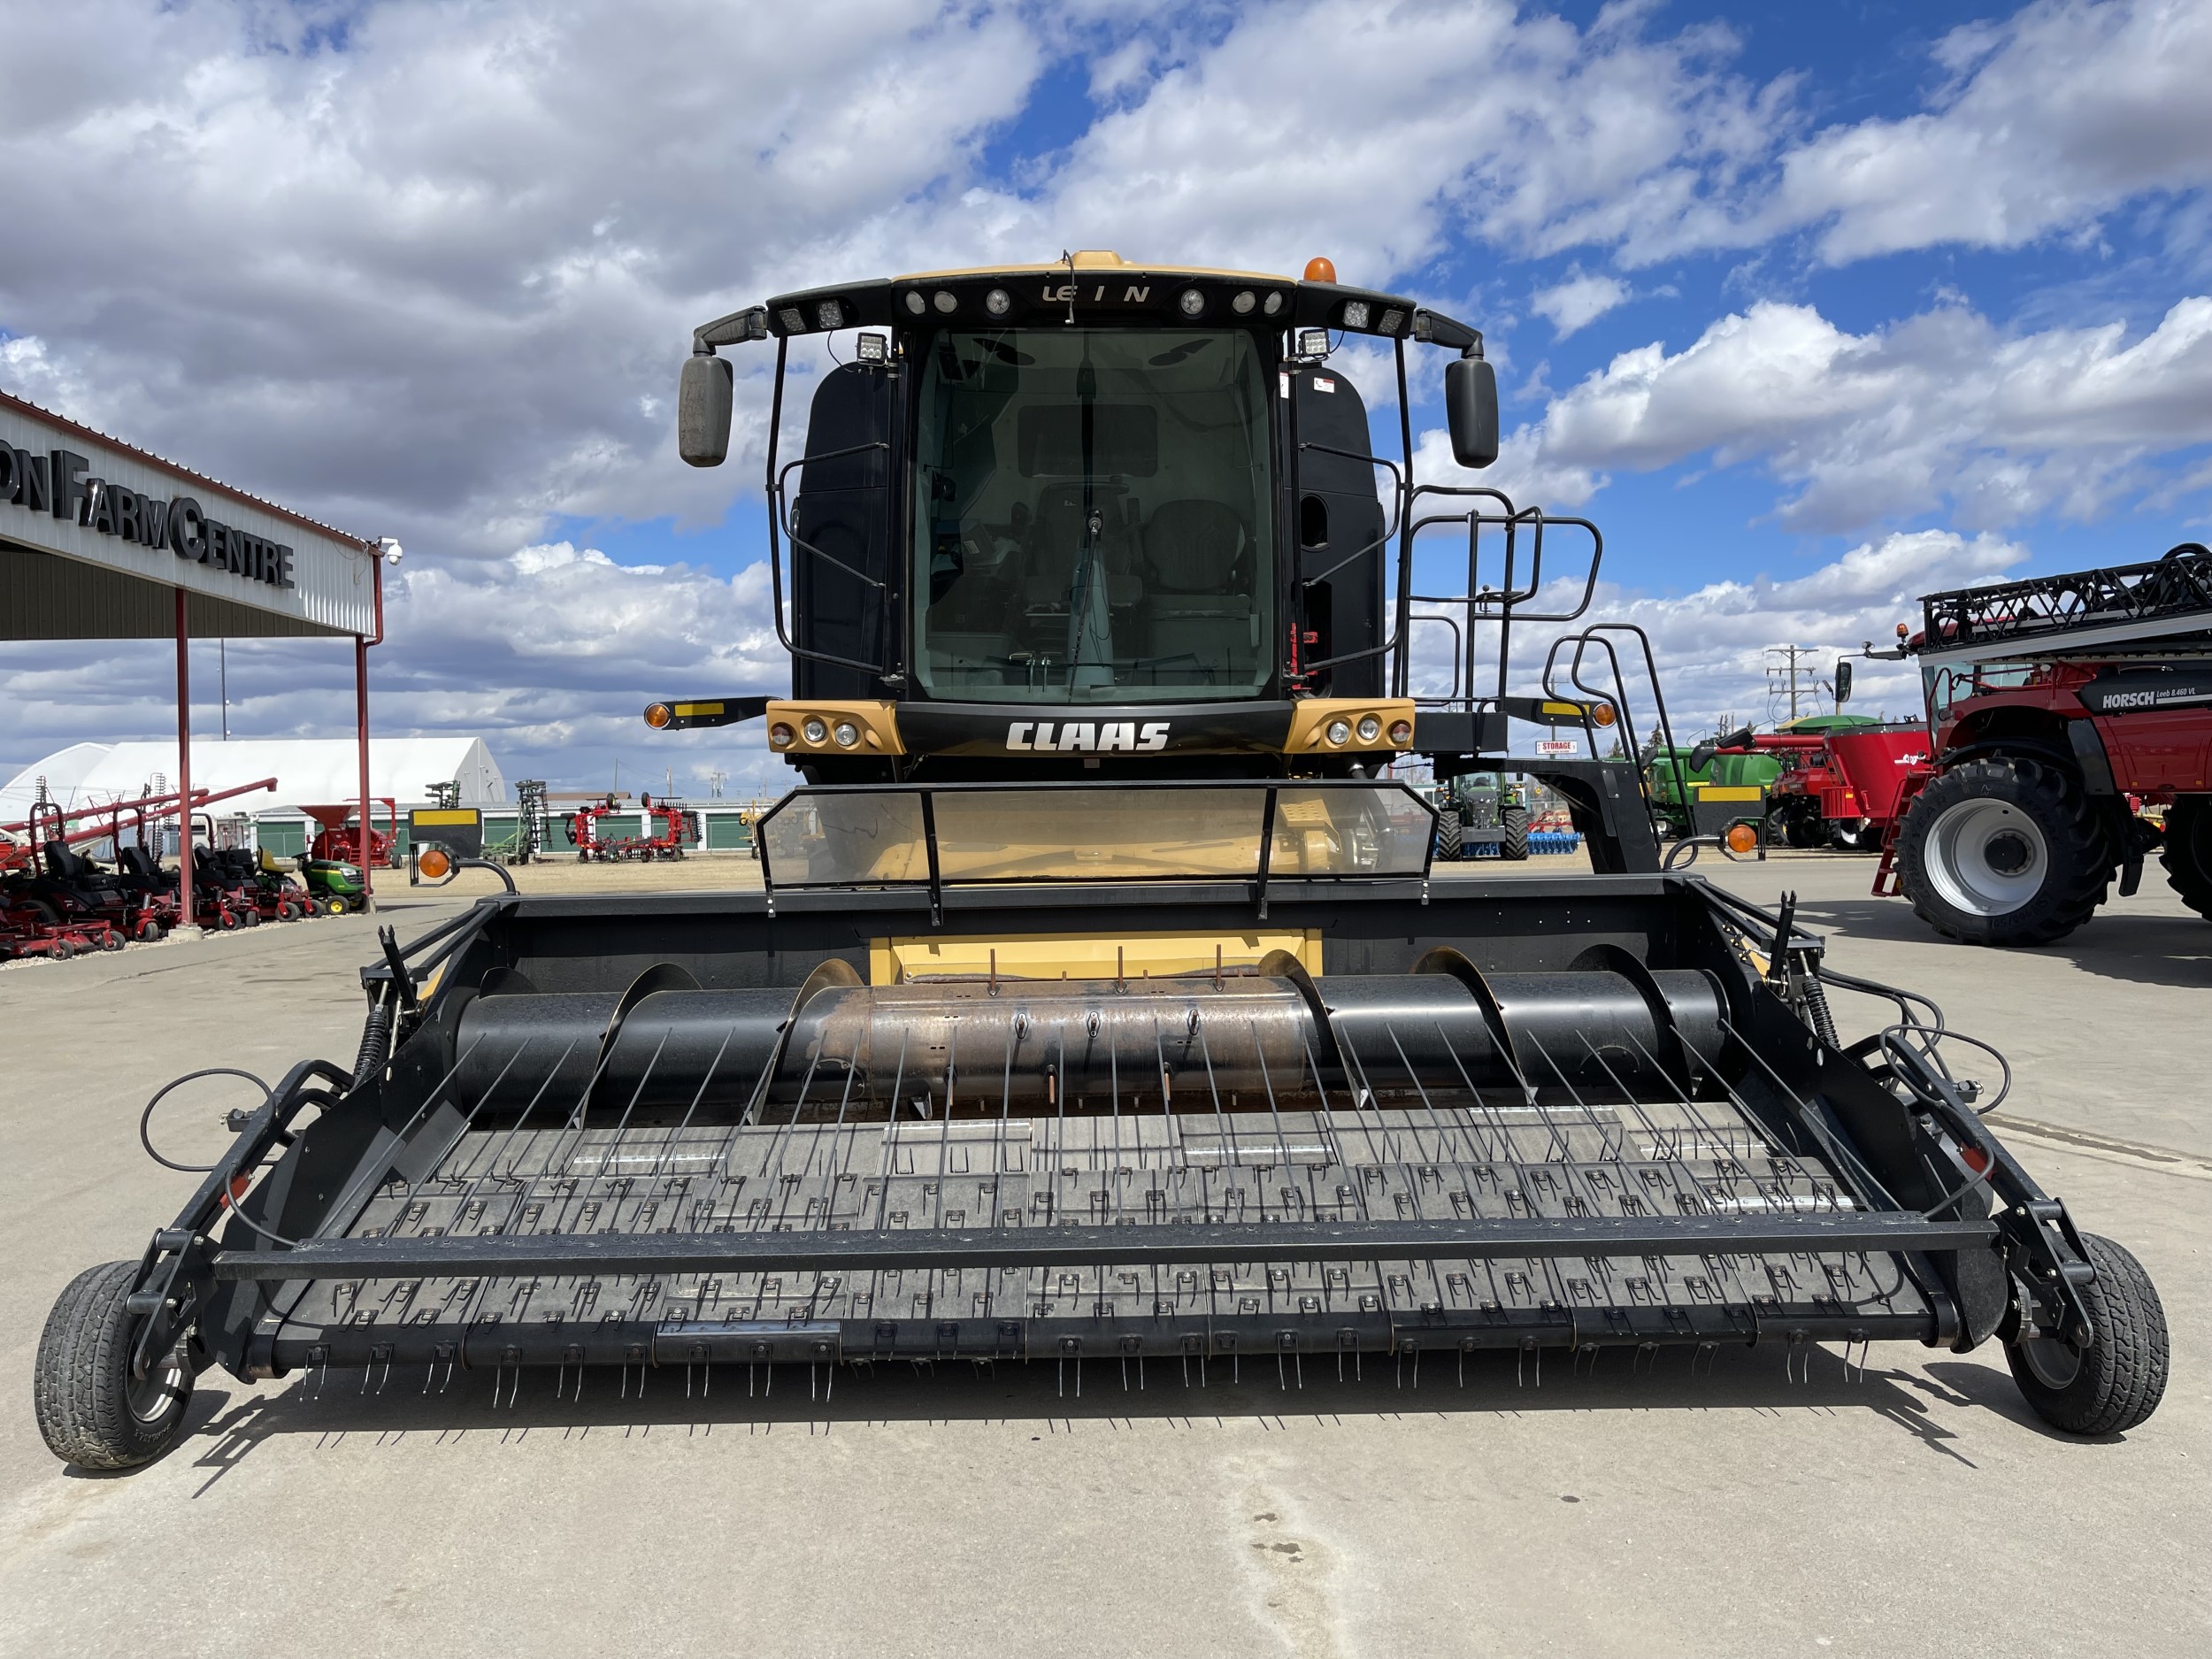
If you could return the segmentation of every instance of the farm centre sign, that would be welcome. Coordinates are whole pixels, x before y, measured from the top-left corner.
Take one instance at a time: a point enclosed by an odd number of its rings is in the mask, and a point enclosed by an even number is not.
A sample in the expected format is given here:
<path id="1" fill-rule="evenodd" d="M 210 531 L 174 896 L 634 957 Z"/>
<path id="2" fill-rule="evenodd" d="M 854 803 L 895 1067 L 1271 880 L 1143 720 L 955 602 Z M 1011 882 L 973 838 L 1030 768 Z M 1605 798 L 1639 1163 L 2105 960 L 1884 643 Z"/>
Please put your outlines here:
<path id="1" fill-rule="evenodd" d="M 189 634 L 201 638 L 377 634 L 377 555 L 373 545 L 201 472 L 165 460 L 0 391 L 0 640 L 165 637 L 176 630 L 176 595 L 186 595 Z"/>
<path id="2" fill-rule="evenodd" d="M 85 457 L 60 448 L 41 455 L 0 444 L 0 503 L 76 522 L 97 533 L 151 548 L 165 548 L 178 557 L 284 588 L 295 588 L 293 549 L 211 518 L 196 498 L 180 494 L 165 500 L 89 475 L 92 463 Z"/>

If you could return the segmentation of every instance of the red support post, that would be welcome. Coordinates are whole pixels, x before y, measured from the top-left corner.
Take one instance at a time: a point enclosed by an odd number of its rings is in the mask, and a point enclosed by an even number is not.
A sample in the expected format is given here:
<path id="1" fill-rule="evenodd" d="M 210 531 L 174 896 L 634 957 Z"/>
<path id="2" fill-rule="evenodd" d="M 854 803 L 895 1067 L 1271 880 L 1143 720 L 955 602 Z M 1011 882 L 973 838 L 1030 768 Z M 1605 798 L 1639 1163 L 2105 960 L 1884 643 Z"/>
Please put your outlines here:
<path id="1" fill-rule="evenodd" d="M 177 709 L 179 757 L 178 796 L 180 926 L 193 926 L 196 920 L 192 849 L 188 595 L 180 586 L 174 590 L 177 658 Z"/>
<path id="2" fill-rule="evenodd" d="M 359 857 L 364 891 L 373 903 L 373 895 L 371 853 L 372 838 L 366 638 L 356 635 L 356 653 L 358 771 L 360 802 Z"/>
<path id="3" fill-rule="evenodd" d="M 382 572 L 385 560 L 383 543 L 365 548 L 373 563 L 375 632 L 373 637 L 356 636 L 357 707 L 360 806 L 359 862 L 365 895 L 373 909 L 373 886 L 371 856 L 372 837 L 367 671 L 367 649 L 384 642 L 384 612 L 382 591 Z"/>

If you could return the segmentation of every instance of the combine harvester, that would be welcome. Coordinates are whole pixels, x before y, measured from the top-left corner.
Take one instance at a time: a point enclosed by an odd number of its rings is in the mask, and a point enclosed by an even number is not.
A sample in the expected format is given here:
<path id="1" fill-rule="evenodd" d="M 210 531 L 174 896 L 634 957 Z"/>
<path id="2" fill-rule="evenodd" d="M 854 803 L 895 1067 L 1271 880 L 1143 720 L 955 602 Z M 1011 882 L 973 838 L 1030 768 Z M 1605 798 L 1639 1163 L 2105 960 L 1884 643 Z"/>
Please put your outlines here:
<path id="1" fill-rule="evenodd" d="M 1409 426 L 1394 458 L 1372 457 L 1365 409 L 1331 350 L 1351 334 L 1405 356 L 1443 346 L 1453 449 L 1471 467 L 1496 456 L 1497 396 L 1475 331 L 1405 299 L 1333 280 L 1133 265 L 1090 253 L 1053 265 L 852 283 L 783 296 L 700 328 L 680 398 L 685 458 L 721 462 L 733 406 L 726 347 L 775 339 L 777 418 L 792 340 L 862 330 L 815 392 L 804 458 L 767 457 L 776 603 L 795 664 L 791 697 L 657 703 L 658 729 L 755 718 L 807 781 L 760 820 L 761 892 L 486 899 L 364 972 L 371 1006 L 357 1059 L 295 1066 L 140 1259 L 89 1269 L 60 1296 L 36 1361 L 36 1414 L 55 1453 L 89 1467 L 142 1463 L 178 1439 L 195 1372 L 213 1363 L 249 1379 L 334 1368 L 417 1394 L 488 1371 L 493 1397 L 672 1387 L 832 1386 L 840 1366 L 956 1359 L 1050 1365 L 1064 1388 L 1316 1385 L 1386 1355 L 1409 1386 L 1465 1379 L 1468 1356 L 1498 1352 L 1530 1383 L 1563 1351 L 1770 1346 L 1796 1373 L 1820 1344 L 2003 1342 L 2034 1409 L 2066 1431 L 2101 1435 L 2141 1423 L 2162 1390 L 2168 1341 L 2154 1292 L 2124 1248 L 2081 1232 L 1988 1130 L 1931 1003 L 1836 972 L 1795 924 L 1659 865 L 1618 654 L 1632 629 L 1563 636 L 1528 696 L 1509 695 L 1512 634 L 1573 626 L 1596 581 L 1596 532 L 1472 488 L 1414 482 Z M 1381 769 L 1408 753 L 1455 774 L 1525 770 L 1568 801 L 1598 875 L 1429 879 L 1434 810 Z M 1409 695 L 1414 542 L 1428 529 L 1465 557 L 1460 685 L 1426 706 Z M 1620 730 L 1626 757 L 1531 762 L 1506 752 L 1509 718 Z M 1542 612 L 1543 556 L 1563 535 L 1592 550 L 1580 606 Z M 1832 989 L 1870 995 L 1880 1028 L 1847 1044 L 1829 1014 Z M 1496 690 L 1474 693 L 1478 627 L 1497 639 Z"/>

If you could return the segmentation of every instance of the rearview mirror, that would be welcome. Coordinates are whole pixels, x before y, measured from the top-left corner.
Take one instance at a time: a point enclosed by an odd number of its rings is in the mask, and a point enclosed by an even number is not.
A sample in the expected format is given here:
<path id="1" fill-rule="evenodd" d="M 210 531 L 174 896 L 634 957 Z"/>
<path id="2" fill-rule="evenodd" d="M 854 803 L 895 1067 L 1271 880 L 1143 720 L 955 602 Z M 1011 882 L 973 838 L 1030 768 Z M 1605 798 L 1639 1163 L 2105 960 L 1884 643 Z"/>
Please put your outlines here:
<path id="1" fill-rule="evenodd" d="M 1834 699 L 1839 708 L 1851 698 L 1854 670 L 1852 662 L 1847 658 L 1839 658 L 1835 665 L 1833 681 Z"/>
<path id="2" fill-rule="evenodd" d="M 695 467 L 719 466 L 726 457 L 733 411 L 733 373 L 729 362 L 713 356 L 695 355 L 685 360 L 680 377 L 678 413 L 680 454 L 684 461 Z"/>
<path id="3" fill-rule="evenodd" d="M 1457 464 L 1474 470 L 1487 467 L 1496 460 L 1500 448 L 1500 413 L 1494 366 L 1481 357 L 1463 357 L 1448 363 L 1446 371 L 1446 398 L 1452 449 Z"/>
<path id="4" fill-rule="evenodd" d="M 1688 765 L 1692 772 L 1701 772 L 1709 766 L 1715 756 L 1715 746 L 1710 741 L 1693 746 L 1688 757 Z"/>

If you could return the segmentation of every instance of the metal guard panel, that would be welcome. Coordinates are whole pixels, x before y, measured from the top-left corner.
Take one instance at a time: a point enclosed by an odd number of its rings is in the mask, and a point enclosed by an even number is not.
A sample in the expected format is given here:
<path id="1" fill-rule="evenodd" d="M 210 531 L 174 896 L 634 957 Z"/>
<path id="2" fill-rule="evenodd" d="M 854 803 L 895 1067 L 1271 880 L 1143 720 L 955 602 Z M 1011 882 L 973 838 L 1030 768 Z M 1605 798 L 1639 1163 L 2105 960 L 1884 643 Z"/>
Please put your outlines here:
<path id="1" fill-rule="evenodd" d="M 243 1281 L 476 1273 L 496 1277 L 577 1273 L 680 1273 L 701 1271 L 797 1271 L 838 1268 L 877 1271 L 1148 1265 L 1173 1262 L 1279 1262 L 1524 1258 L 1721 1253 L 1948 1251 L 1985 1246 L 1996 1236 L 1990 1220 L 1932 1221 L 1908 1213 L 1849 1211 L 1791 1217 L 1595 1217 L 1457 1222 L 1315 1222 L 1302 1224 L 626 1234 L 590 1233 L 311 1240 L 290 1250 L 224 1250 L 212 1262 L 217 1279 Z"/>

